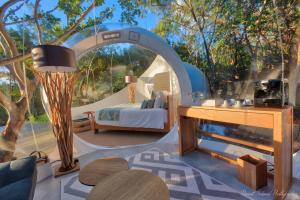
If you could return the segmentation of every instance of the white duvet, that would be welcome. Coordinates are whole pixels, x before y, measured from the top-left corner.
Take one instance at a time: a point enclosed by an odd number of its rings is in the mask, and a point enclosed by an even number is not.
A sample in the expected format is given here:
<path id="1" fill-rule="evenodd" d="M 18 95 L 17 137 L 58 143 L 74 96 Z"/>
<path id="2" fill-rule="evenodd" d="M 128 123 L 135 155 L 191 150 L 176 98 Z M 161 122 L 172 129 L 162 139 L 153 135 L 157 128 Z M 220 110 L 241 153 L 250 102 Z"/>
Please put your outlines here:
<path id="1" fill-rule="evenodd" d="M 167 115 L 167 111 L 164 109 L 159 108 L 147 109 L 141 109 L 136 107 L 133 107 L 129 108 L 125 108 L 121 110 L 120 111 L 119 121 L 106 121 L 98 120 L 96 116 L 96 122 L 96 123 L 102 125 L 108 125 L 126 127 L 130 127 L 149 128 L 162 129 L 164 128 L 164 124 L 168 121 Z M 98 116 L 98 113 L 95 115 Z"/>

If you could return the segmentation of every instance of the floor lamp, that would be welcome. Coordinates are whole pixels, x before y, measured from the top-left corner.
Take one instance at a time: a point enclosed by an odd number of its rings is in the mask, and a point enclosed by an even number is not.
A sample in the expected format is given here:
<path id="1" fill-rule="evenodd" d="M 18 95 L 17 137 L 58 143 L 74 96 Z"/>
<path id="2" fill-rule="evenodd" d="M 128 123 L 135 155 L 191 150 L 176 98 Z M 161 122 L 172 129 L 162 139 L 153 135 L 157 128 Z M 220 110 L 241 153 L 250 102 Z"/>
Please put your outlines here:
<path id="1" fill-rule="evenodd" d="M 52 128 L 56 139 L 60 157 L 61 159 L 61 165 L 55 168 L 54 176 L 57 177 L 80 169 L 78 161 L 74 161 L 73 152 L 73 133 L 72 126 L 71 107 L 73 91 L 73 87 L 75 82 L 77 69 L 76 66 L 75 53 L 70 49 L 61 46 L 49 45 L 40 45 L 33 48 L 32 51 L 33 65 L 36 71 L 37 76 L 44 89 L 47 96 L 51 113 Z"/>
<path id="2" fill-rule="evenodd" d="M 135 99 L 136 95 L 135 93 L 136 91 L 136 87 L 137 77 L 132 75 L 128 75 L 126 76 L 125 77 L 125 81 L 128 85 L 128 94 L 129 102 L 131 103 L 135 103 Z"/>

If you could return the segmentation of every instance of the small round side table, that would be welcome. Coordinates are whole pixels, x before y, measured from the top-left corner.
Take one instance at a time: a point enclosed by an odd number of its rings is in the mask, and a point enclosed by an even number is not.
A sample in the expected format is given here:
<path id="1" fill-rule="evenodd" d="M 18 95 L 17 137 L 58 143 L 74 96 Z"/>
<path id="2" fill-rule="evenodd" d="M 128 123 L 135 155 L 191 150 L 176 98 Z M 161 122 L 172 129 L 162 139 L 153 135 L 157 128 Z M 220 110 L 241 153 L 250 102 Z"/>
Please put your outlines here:
<path id="1" fill-rule="evenodd" d="M 123 171 L 110 176 L 103 181 L 100 182 L 92 189 L 87 198 L 87 200 L 169 200 L 170 197 L 168 188 L 164 182 L 159 177 L 152 174 L 146 171 L 140 170 L 126 170 L 128 171 Z"/>
<path id="2" fill-rule="evenodd" d="M 92 162 L 87 165 L 81 170 L 80 169 L 79 178 L 79 182 L 80 182 L 85 185 L 91 186 L 95 186 L 98 182 L 104 180 L 108 177 L 116 173 L 126 170 L 128 170 L 128 163 L 125 159 L 117 157 L 112 157 L 108 158 L 104 158 L 98 159 Z"/>

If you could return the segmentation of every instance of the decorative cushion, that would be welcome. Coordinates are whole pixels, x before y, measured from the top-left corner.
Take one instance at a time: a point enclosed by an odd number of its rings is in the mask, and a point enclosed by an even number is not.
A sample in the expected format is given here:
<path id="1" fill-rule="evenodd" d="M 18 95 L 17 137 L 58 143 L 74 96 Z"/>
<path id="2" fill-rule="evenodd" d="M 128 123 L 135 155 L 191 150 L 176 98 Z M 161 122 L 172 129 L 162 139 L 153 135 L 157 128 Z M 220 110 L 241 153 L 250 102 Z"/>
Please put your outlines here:
<path id="1" fill-rule="evenodd" d="M 151 95 L 151 99 L 155 99 L 156 97 L 157 96 L 155 91 L 152 91 Z"/>
<path id="2" fill-rule="evenodd" d="M 32 177 L 36 170 L 36 157 L 32 156 L 33 157 L 28 157 L 19 159 L 9 162 L 1 163 L 0 166 L 0 187 L 11 184 L 12 183 L 23 179 Z"/>
<path id="3" fill-rule="evenodd" d="M 13 200 L 31 200 L 33 199 L 36 182 L 37 177 L 36 164 L 36 157 L 28 157 L 13 161 L 0 164 L 0 199 Z"/>
<path id="4" fill-rule="evenodd" d="M 148 99 L 147 107 L 146 108 L 150 109 L 154 107 L 155 99 L 150 99 L 149 101 Z"/>
<path id="5" fill-rule="evenodd" d="M 155 99 L 154 108 L 164 108 L 165 100 L 164 94 L 161 92 L 159 92 L 159 93 Z"/>
<path id="6" fill-rule="evenodd" d="M 146 109 L 147 108 L 148 100 L 144 100 L 141 105 L 141 109 Z"/>
<path id="7" fill-rule="evenodd" d="M 35 181 L 30 178 L 25 178 L 27 179 L 22 179 L 18 181 L 12 183 L 1 188 L 0 189 L 0 199 L 11 200 L 31 200 L 33 197 L 34 187 L 32 186 L 36 183 L 33 182 Z"/>

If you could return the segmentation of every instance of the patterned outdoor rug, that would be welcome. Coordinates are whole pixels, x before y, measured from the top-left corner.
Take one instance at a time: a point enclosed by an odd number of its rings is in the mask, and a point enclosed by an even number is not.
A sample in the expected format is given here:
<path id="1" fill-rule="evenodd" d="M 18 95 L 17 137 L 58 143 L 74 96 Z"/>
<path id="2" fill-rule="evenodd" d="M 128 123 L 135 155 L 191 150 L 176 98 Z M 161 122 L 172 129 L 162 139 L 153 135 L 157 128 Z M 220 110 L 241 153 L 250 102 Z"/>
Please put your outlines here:
<path id="1" fill-rule="evenodd" d="M 139 169 L 148 171 L 162 178 L 169 188 L 171 200 L 177 200 L 181 199 L 186 200 L 198 200 L 202 199 L 213 200 L 224 200 L 228 199 L 245 200 L 252 199 L 242 195 L 237 191 L 215 179 L 200 171 L 171 156 L 168 154 L 157 149 L 152 149 L 128 158 L 130 169 Z M 75 176 L 66 178 L 61 180 L 61 200 L 81 200 L 85 199 L 92 187 L 86 186 L 80 183 L 76 174 Z"/>

